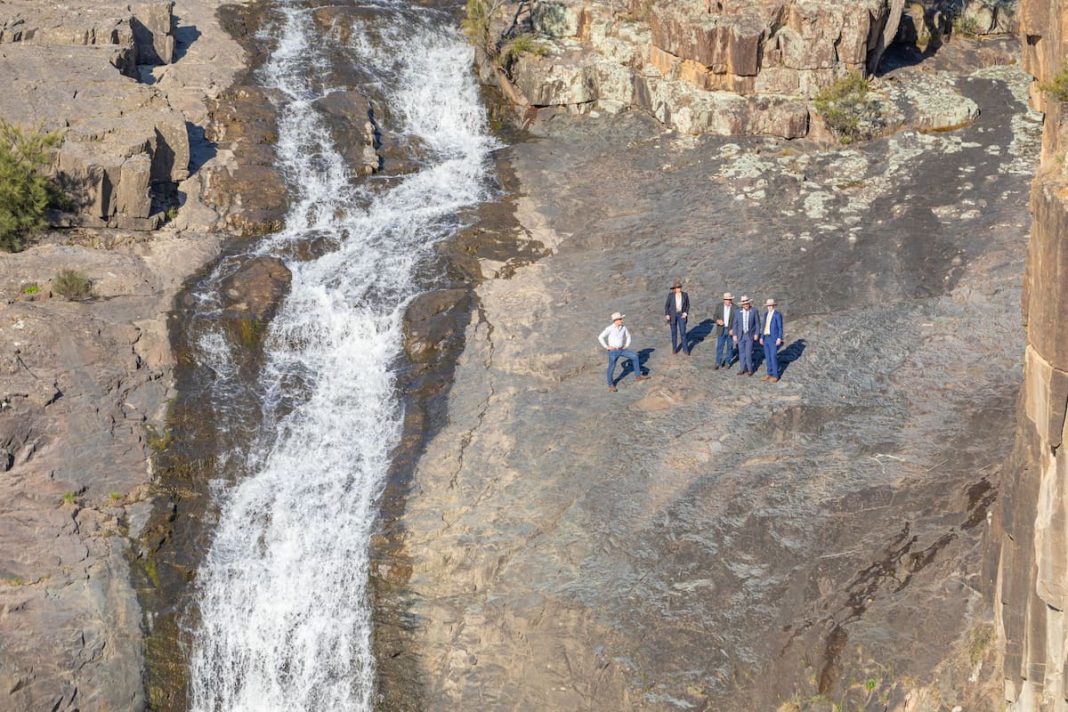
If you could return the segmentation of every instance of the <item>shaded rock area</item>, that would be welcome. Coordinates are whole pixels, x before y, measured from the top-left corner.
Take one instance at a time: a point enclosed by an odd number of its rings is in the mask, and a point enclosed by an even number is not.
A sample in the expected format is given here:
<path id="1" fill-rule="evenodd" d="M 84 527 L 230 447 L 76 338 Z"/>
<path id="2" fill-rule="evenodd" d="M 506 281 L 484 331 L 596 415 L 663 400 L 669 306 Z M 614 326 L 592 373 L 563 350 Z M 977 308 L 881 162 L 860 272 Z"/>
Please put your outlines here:
<path id="1" fill-rule="evenodd" d="M 503 271 L 488 258 L 440 428 L 414 467 L 407 503 L 388 532 L 396 547 L 380 570 L 402 611 L 377 638 L 386 709 L 887 709 L 904 710 L 995 709 L 992 635 L 980 591 L 981 538 L 1013 429 L 1007 427 L 1019 382 L 1018 276 L 1024 265 L 1025 197 L 1038 148 L 1040 119 L 1024 107 L 1028 77 L 1004 66 L 955 77 L 953 87 L 981 110 L 967 129 L 938 133 L 907 131 L 844 151 L 773 139 L 724 139 L 665 132 L 641 113 L 573 122 L 556 116 L 530 125 L 537 138 L 507 150 L 519 184 L 512 202 L 519 226 L 498 241 L 535 241 L 547 256 Z M 722 291 L 777 298 L 786 317 L 785 373 L 779 385 L 712 369 L 711 311 Z M 628 375 L 610 394 L 596 335 L 614 310 L 625 311 L 651 381 L 638 384 Z M 682 276 L 695 303 L 690 322 L 697 343 L 692 358 L 672 357 L 660 307 L 671 278 Z"/>
<path id="2" fill-rule="evenodd" d="M 1013 3 L 906 3 L 901 0 L 867 0 L 847 3 L 776 0 L 749 2 L 691 0 L 666 2 L 635 0 L 628 3 L 581 0 L 536 0 L 530 3 L 508 3 L 489 23 L 490 46 L 479 55 L 482 80 L 502 86 L 513 102 L 521 106 L 550 107 L 581 113 L 615 113 L 628 109 L 643 109 L 668 127 L 690 134 L 753 135 L 798 138 L 810 134 L 813 115 L 812 99 L 823 89 L 849 74 L 874 75 L 894 41 L 934 53 L 957 27 L 959 36 L 1010 32 Z M 907 97 L 887 95 L 905 104 Z"/>
<path id="3" fill-rule="evenodd" d="M 1022 298 L 1026 344 L 1023 385 L 1017 411 L 1015 447 L 1007 464 L 989 549 L 998 637 L 1004 658 L 1004 698 L 1008 710 L 1068 710 L 1068 626 L 1064 614 L 1068 601 L 1068 470 L 1063 445 L 1068 429 L 1068 256 L 1065 245 L 1068 234 L 1068 175 L 1064 166 L 1066 123 L 1064 104 L 1045 87 L 1063 73 L 1067 54 L 1063 32 L 1068 6 L 1057 0 L 1021 0 L 1020 14 L 1024 69 L 1038 80 L 1031 93 L 1032 106 L 1045 113 L 1040 165 L 1031 192 L 1030 206 L 1033 217 Z"/>
<path id="4" fill-rule="evenodd" d="M 79 211 L 61 220 L 77 227 L 32 237 L 21 254 L 0 253 L 0 610 L 0 709 L 16 712 L 43 710 L 133 710 L 146 709 L 144 616 L 131 575 L 131 562 L 144 588 L 161 585 L 153 560 L 138 542 L 152 509 L 152 459 L 173 446 L 167 423 L 175 366 L 167 320 L 175 295 L 189 277 L 218 256 L 224 217 L 203 200 L 208 175 L 236 164 L 203 137 L 210 106 L 238 76 L 245 58 L 240 47 L 220 28 L 215 0 L 183 0 L 179 3 L 33 3 L 17 1 L 0 3 L 0 72 L 7 81 L 0 102 L 0 117 L 62 130 L 66 137 L 57 157 L 58 178 L 83 201 Z M 72 269 L 87 278 L 91 295 L 74 303 L 61 296 L 57 275 Z"/>

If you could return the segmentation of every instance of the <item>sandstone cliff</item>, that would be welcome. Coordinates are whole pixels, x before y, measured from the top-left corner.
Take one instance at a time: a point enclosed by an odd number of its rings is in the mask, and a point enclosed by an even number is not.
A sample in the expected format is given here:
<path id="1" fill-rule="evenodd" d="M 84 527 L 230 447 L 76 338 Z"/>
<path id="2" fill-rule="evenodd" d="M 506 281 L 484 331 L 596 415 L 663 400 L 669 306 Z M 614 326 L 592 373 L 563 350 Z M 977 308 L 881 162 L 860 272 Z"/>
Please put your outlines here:
<path id="1" fill-rule="evenodd" d="M 1024 383 L 1020 399 L 1016 444 L 1002 488 L 1001 505 L 994 531 L 997 566 L 995 612 L 1004 652 L 1005 698 L 1013 710 L 1068 710 L 1068 626 L 1064 613 L 1068 600 L 1068 461 L 1062 447 L 1066 434 L 1066 408 L 1068 404 L 1068 250 L 1064 247 L 1068 234 L 1068 179 L 1063 162 L 1068 128 L 1063 103 L 1040 87 L 1064 71 L 1068 53 L 1065 30 L 1068 19 L 1068 4 L 1059 0 L 1023 0 L 1019 11 L 1024 67 L 1039 81 L 1032 87 L 1032 105 L 1045 112 L 1041 164 L 1031 191 L 1032 225 L 1023 296 L 1024 319 L 1027 339 Z"/>
<path id="2" fill-rule="evenodd" d="M 632 107 L 647 111 L 668 127 L 690 134 L 757 135 L 796 138 L 808 135 L 814 126 L 812 100 L 825 87 L 850 74 L 874 75 L 887 49 L 895 42 L 936 47 L 956 28 L 966 27 L 968 36 L 1009 31 L 1013 19 L 1011 2 L 907 3 L 903 0 L 863 0 L 856 2 L 777 0 L 743 1 L 665 0 L 535 0 L 531 3 L 509 2 L 485 24 L 489 40 L 481 65 L 484 80 L 500 84 L 511 100 L 523 106 L 564 108 L 572 112 L 616 113 Z M 888 107 L 911 104 L 906 97 L 895 96 L 893 83 L 884 85 L 883 101 Z M 498 52 L 498 68 L 489 56 Z"/>

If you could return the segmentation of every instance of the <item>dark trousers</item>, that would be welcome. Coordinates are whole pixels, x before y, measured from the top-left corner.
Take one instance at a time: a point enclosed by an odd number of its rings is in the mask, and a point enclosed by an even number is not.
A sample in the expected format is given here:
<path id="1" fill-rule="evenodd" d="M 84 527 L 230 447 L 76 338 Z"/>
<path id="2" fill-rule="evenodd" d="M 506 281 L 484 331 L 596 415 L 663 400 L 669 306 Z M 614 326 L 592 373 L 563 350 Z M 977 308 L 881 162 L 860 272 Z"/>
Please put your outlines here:
<path id="1" fill-rule="evenodd" d="M 777 359 L 777 347 L 774 339 L 766 336 L 764 346 L 765 363 L 768 376 L 778 378 L 780 374 Z"/>
<path id="2" fill-rule="evenodd" d="M 670 321 L 671 337 L 672 341 L 673 353 L 677 353 L 680 349 L 685 351 L 689 355 L 689 347 L 687 342 L 686 329 L 686 319 L 677 313 Z"/>
<path id="3" fill-rule="evenodd" d="M 636 376 L 642 375 L 640 365 L 638 354 L 632 350 L 624 349 L 614 349 L 608 351 L 608 357 L 607 380 L 609 386 L 614 386 L 614 372 L 617 361 L 621 358 L 629 359 Z"/>
<path id="4" fill-rule="evenodd" d="M 751 334 L 744 334 L 740 336 L 737 346 L 738 348 L 738 354 L 741 370 L 745 372 L 752 373 L 754 372 L 753 358 L 754 342 L 753 338 Z"/>
<path id="5" fill-rule="evenodd" d="M 735 357 L 733 337 L 729 335 L 725 327 L 723 331 L 717 338 L 715 366 L 728 366 Z"/>

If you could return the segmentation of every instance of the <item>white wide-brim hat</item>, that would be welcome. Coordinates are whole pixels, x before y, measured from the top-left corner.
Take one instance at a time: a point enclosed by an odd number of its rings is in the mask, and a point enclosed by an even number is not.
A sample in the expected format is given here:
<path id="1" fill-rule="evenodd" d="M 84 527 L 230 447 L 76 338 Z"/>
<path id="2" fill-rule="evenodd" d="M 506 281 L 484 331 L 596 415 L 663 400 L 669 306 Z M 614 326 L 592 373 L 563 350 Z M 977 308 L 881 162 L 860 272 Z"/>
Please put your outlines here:
<path id="1" fill-rule="evenodd" d="M 733 295 L 729 292 L 725 292 L 723 295 L 723 299 L 726 300 L 733 300 Z"/>
<path id="2" fill-rule="evenodd" d="M 765 302 L 766 306 L 774 306 L 776 305 L 776 301 L 772 298 L 768 298 Z"/>
<path id="3" fill-rule="evenodd" d="M 625 318 L 625 314 L 623 314 L 619 312 L 614 312 L 611 316 L 611 320 L 613 321 L 623 319 Z"/>

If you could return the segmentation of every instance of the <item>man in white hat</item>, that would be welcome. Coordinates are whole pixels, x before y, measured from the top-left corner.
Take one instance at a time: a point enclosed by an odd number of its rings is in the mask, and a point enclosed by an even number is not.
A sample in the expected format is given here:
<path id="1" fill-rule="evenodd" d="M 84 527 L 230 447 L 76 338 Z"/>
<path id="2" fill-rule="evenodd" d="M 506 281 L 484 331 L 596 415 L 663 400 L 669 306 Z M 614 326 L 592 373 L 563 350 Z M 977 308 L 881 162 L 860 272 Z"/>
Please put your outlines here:
<path id="1" fill-rule="evenodd" d="M 738 350 L 738 357 L 741 369 L 738 374 L 739 376 L 746 375 L 752 376 L 754 372 L 753 357 L 754 344 L 759 341 L 760 327 L 760 315 L 758 311 L 752 308 L 750 297 L 743 295 L 740 302 L 742 307 L 734 312 L 732 330 L 732 339 Z"/>
<path id="2" fill-rule="evenodd" d="M 783 323 L 781 314 L 776 309 L 776 302 L 772 297 L 766 300 L 767 311 L 764 317 L 760 341 L 764 348 L 765 360 L 767 374 L 761 379 L 773 383 L 778 382 L 780 373 L 777 358 L 777 350 L 783 343 Z"/>
<path id="3" fill-rule="evenodd" d="M 736 312 L 733 306 L 733 295 L 726 291 L 723 295 L 723 303 L 717 306 L 713 317 L 715 325 L 713 334 L 716 338 L 715 359 L 715 369 L 724 368 L 729 368 L 734 359 L 734 345 L 731 333 L 732 328 L 732 320 Z"/>
<path id="4" fill-rule="evenodd" d="M 612 324 L 605 328 L 598 338 L 601 345 L 608 353 L 607 381 L 610 392 L 617 392 L 614 377 L 614 369 L 619 358 L 625 358 L 630 360 L 637 381 L 647 380 L 650 376 L 642 375 L 638 354 L 629 349 L 631 342 L 631 337 L 629 332 L 623 324 L 624 314 L 616 312 L 611 315 Z"/>

